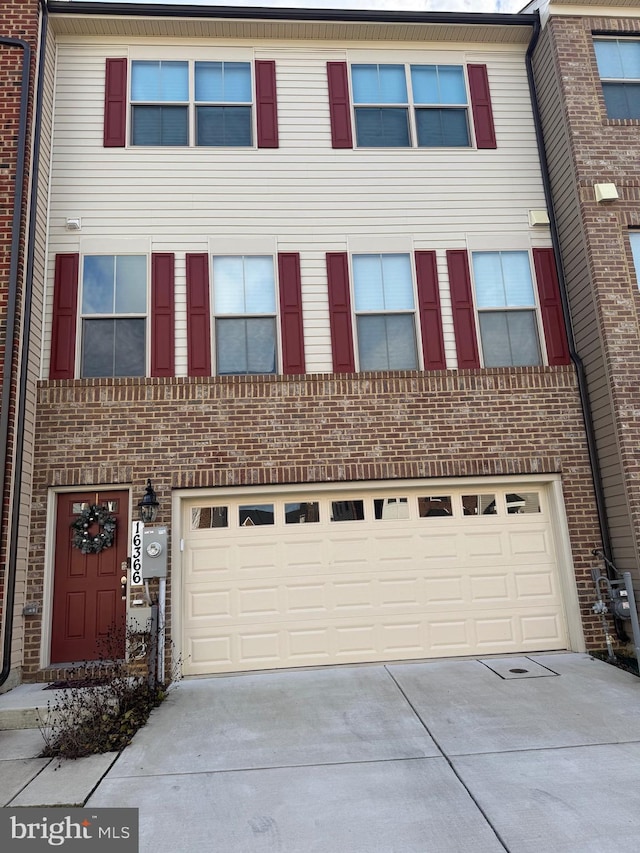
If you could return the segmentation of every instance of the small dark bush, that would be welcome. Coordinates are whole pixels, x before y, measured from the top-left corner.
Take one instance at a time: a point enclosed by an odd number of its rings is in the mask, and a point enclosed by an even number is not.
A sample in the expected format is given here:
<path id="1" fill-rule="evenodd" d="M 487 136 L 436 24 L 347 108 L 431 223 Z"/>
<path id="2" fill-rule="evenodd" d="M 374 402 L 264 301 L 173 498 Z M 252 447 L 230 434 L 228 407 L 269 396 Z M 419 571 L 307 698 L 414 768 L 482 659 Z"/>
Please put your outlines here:
<path id="1" fill-rule="evenodd" d="M 166 685 L 149 676 L 145 667 L 134 673 L 129 663 L 111 659 L 107 651 L 100 661 L 86 663 L 69 672 L 66 680 L 60 685 L 62 692 L 51 702 L 47 703 L 47 712 L 39 727 L 46 745 L 41 756 L 73 759 L 89 755 L 121 750 L 130 743 L 134 735 L 146 722 L 152 710 L 161 704 L 173 679 Z M 127 638 L 130 647 L 148 649 L 148 640 L 137 636 Z M 108 638 L 105 644 L 107 649 L 114 643 Z"/>

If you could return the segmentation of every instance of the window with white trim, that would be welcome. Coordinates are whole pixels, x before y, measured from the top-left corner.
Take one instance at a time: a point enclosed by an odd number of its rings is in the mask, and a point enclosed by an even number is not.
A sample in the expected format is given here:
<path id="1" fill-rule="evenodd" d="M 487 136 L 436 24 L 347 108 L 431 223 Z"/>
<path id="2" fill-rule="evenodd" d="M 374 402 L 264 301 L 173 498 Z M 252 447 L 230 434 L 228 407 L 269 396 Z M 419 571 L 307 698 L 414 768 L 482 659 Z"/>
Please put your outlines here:
<path id="1" fill-rule="evenodd" d="M 483 362 L 485 367 L 522 366 L 539 365 L 541 361 L 536 300 L 529 255 L 526 251 L 472 252 L 474 286 Z"/>
<path id="2" fill-rule="evenodd" d="M 458 65 L 352 64 L 351 72 L 357 146 L 362 147 L 467 147 L 471 145 L 469 127 L 467 86 L 463 67 Z"/>
<path id="3" fill-rule="evenodd" d="M 354 297 L 359 363 L 359 370 L 401 370 L 418 368 L 414 289 L 410 254 L 360 254 L 352 256 Z"/>
<path id="4" fill-rule="evenodd" d="M 147 258 L 143 255 L 85 255 L 82 266 L 81 325 L 81 377 L 107 377 L 146 376 L 148 286 L 147 281 Z"/>
<path id="5" fill-rule="evenodd" d="M 133 145 L 152 146 L 173 146 L 244 147 L 253 145 L 252 117 L 253 99 L 251 67 L 250 62 L 133 60 L 131 76 L 131 141 Z"/>
<path id="6" fill-rule="evenodd" d="M 607 38 L 594 39 L 594 46 L 608 117 L 612 119 L 640 119 L 640 40 Z"/>
<path id="7" fill-rule="evenodd" d="M 213 302 L 215 333 L 216 372 L 220 375 L 231 374 L 274 374 L 277 369 L 277 315 L 274 264 L 272 256 L 213 256 Z"/>

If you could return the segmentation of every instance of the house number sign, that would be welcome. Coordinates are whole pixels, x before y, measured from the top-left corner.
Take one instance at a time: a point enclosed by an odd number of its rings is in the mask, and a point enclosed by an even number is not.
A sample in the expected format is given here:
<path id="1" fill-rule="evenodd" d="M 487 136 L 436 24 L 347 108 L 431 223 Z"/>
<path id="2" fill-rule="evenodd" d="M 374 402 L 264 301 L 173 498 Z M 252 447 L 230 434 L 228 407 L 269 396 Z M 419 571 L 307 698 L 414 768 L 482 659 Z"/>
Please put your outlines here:
<path id="1" fill-rule="evenodd" d="M 133 521 L 132 530 L 131 559 L 131 586 L 143 586 L 142 567 L 142 553 L 144 525 L 142 521 Z"/>

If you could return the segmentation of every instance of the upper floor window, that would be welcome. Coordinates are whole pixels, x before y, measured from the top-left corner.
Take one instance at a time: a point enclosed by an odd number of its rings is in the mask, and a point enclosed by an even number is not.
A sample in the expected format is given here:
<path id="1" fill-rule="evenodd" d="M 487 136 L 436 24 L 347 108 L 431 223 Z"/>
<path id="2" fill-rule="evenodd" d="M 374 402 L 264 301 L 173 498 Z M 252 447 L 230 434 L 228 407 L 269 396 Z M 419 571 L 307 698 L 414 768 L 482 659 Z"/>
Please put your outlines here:
<path id="1" fill-rule="evenodd" d="M 418 367 L 414 292 L 410 258 L 409 254 L 368 254 L 352 256 L 354 296 L 359 363 L 360 370 L 395 370 L 414 369 Z"/>
<path id="2" fill-rule="evenodd" d="M 640 40 L 624 39 L 595 39 L 594 44 L 596 56 L 608 117 L 614 119 L 640 119 Z"/>
<path id="3" fill-rule="evenodd" d="M 528 252 L 524 251 L 499 251 L 495 252 L 474 252 L 472 256 L 475 294 L 484 367 L 539 365 L 541 361 L 535 293 Z"/>
<path id="4" fill-rule="evenodd" d="M 230 146 L 239 147 L 252 145 L 252 91 L 251 68 L 249 62 L 177 61 L 144 61 L 132 62 L 131 85 L 131 139 L 133 145 L 162 146 Z"/>
<path id="5" fill-rule="evenodd" d="M 446 65 L 360 64 L 353 64 L 351 68 L 355 121 L 356 140 L 358 147 L 470 147 L 467 90 L 462 66 Z"/>
<path id="6" fill-rule="evenodd" d="M 213 256 L 213 283 L 216 365 L 218 374 L 268 374 L 276 372 L 276 311 L 275 281 L 273 259 L 269 256 Z"/>
<path id="7" fill-rule="evenodd" d="M 81 361 L 80 376 L 85 377 L 117 377 L 146 375 L 147 301 L 147 258 L 142 255 L 86 255 L 83 262 L 81 308 Z"/>

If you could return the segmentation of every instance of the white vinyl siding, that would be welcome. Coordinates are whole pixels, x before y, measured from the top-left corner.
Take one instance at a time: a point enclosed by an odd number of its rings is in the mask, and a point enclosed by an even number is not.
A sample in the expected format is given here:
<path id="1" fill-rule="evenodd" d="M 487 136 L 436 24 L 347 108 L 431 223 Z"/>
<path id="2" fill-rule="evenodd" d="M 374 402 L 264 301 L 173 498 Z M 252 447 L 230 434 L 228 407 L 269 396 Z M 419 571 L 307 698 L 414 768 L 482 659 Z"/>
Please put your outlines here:
<path id="1" fill-rule="evenodd" d="M 131 43 L 64 37 L 58 46 L 50 223 L 49 284 L 53 281 L 53 260 L 56 252 L 80 251 L 86 236 L 110 241 L 136 237 L 149 239 L 155 251 L 176 251 L 176 370 L 186 376 L 184 252 L 207 252 L 209 238 L 277 238 L 277 250 L 300 252 L 307 371 L 328 373 L 332 368 L 325 252 L 346 251 L 349 237 L 404 237 L 415 250 L 437 250 L 447 365 L 456 367 L 445 250 L 465 247 L 469 237 L 491 231 L 550 246 L 549 229 L 529 229 L 527 210 L 545 207 L 524 58 L 526 45 L 495 44 L 471 51 L 458 44 L 348 44 L 341 51 L 332 43 L 261 44 L 255 52 L 238 43 L 150 42 Z M 105 57 L 212 60 L 275 59 L 278 95 L 279 149 L 182 149 L 102 148 Z M 359 149 L 334 151 L 331 147 L 326 61 L 487 64 L 499 150 L 451 149 Z M 79 235 L 64 230 L 65 218 L 82 216 L 83 230 Z M 49 287 L 44 361 L 50 350 L 51 283 Z"/>

